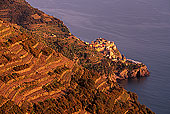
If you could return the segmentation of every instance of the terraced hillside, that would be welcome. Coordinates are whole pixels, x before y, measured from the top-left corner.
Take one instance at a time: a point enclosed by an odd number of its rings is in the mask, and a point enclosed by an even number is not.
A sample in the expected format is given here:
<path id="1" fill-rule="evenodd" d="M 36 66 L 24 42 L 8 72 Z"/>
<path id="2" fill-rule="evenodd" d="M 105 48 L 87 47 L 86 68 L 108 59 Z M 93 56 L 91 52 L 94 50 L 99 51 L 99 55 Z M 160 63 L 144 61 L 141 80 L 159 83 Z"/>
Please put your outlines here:
<path id="1" fill-rule="evenodd" d="M 105 55 L 99 52 L 98 52 L 87 44 L 76 37 L 70 33 L 68 28 L 65 26 L 63 22 L 58 19 L 48 15 L 39 10 L 32 7 L 26 2 L 23 0 L 17 1 L 19 0 L 6 0 L 2 2 L 1 1 L 2 8 L 1 6 L 0 10 L 6 12 L 6 17 L 0 16 L 1 19 L 8 20 L 11 22 L 22 26 L 38 36 L 40 36 L 35 39 L 41 41 L 42 41 L 50 47 L 57 51 L 61 53 L 68 58 L 72 60 L 77 59 L 79 59 L 78 64 L 86 68 L 87 69 L 97 71 L 100 75 L 106 74 L 107 78 L 111 77 L 113 81 L 137 77 L 148 76 L 149 72 L 147 68 L 144 64 L 137 64 L 126 61 L 126 62 L 119 61 L 115 62 L 113 62 L 103 56 Z M 108 72 L 108 71 L 112 71 L 113 72 Z M 117 52 L 119 52 L 118 49 Z M 102 63 L 105 62 L 107 63 Z M 112 65 L 107 65 L 110 64 Z"/>
<path id="2" fill-rule="evenodd" d="M 66 113 L 71 113 L 75 112 L 86 113 L 108 113 L 112 112 L 116 113 L 131 112 L 145 112 L 150 113 L 151 111 L 147 108 L 137 102 L 136 95 L 127 91 L 120 87 L 115 83 L 109 81 L 105 75 L 101 77 L 98 73 L 94 71 L 90 71 L 82 67 L 77 64 L 79 59 L 72 61 L 68 59 L 61 54 L 48 47 L 44 43 L 35 41 L 33 35 L 26 30 L 19 26 L 0 21 L 1 31 L 1 36 L 5 34 L 5 37 L 1 37 L 0 48 L 0 87 L 0 96 L 1 100 L 0 105 L 0 113 Z M 6 29 L 8 32 L 5 33 Z M 107 102 L 104 100 L 108 100 Z"/>
<path id="3" fill-rule="evenodd" d="M 46 99 L 52 98 L 56 98 L 66 93 L 66 91 L 70 81 L 71 81 L 71 76 L 73 68 L 73 62 L 68 59 L 61 54 L 44 45 L 42 42 L 37 42 L 33 39 L 32 35 L 22 28 L 16 25 L 4 23 L 3 21 L 0 21 L 0 93 L 5 99 L 0 106 L 2 106 L 10 100 L 14 101 L 19 107 L 26 101 L 33 103 L 34 102 L 42 101 Z M 57 87 L 51 87 L 49 92 L 48 86 L 54 83 Z"/>
<path id="4" fill-rule="evenodd" d="M 80 77 L 88 75 L 88 71 L 77 65 L 76 60 L 74 64 L 74 62 L 68 59 L 61 54 L 57 52 L 46 46 L 42 42 L 38 42 L 34 40 L 32 34 L 25 30 L 21 27 L 13 24 L 9 24 L 0 20 L 0 28 L 1 32 L 0 37 L 0 88 L 0 94 L 2 98 L 1 107 L 7 105 L 8 101 L 12 101 L 18 106 L 25 105 L 25 102 L 32 103 L 38 103 L 39 101 L 43 101 L 50 98 L 57 98 L 62 96 L 66 94 L 66 92 L 72 88 L 76 88 L 76 82 L 78 83 Z M 103 86 L 98 82 L 96 85 L 96 87 L 100 86 L 101 91 Z M 93 79 L 97 79 L 98 78 L 94 76 Z"/>
<path id="5" fill-rule="evenodd" d="M 32 7 L 24 0 L 1 0 L 0 3 L 0 18 L 9 22 L 14 23 L 20 25 L 25 28 L 39 31 L 38 27 L 43 27 L 49 25 L 55 25 L 55 30 L 56 28 L 58 32 L 57 36 L 63 37 L 68 36 L 69 36 L 69 32 L 70 33 L 68 29 L 61 20 L 58 19 L 48 15 L 41 11 Z M 46 34 L 42 34 L 45 35 L 46 37 Z"/>
<path id="6" fill-rule="evenodd" d="M 145 106 L 140 104 L 137 100 L 137 96 L 133 93 L 127 91 L 119 86 L 115 81 L 115 77 L 123 70 L 127 67 L 122 68 L 123 63 L 119 61 L 117 62 L 113 62 L 109 59 L 105 58 L 102 54 L 98 52 L 70 33 L 67 27 L 63 23 L 63 22 L 38 10 L 33 8 L 23 0 L 0 0 L 0 11 L 3 15 L 0 15 L 0 85 L 0 113 L 54 113 L 97 113 L 101 114 L 105 113 L 107 114 L 114 113 L 118 114 L 127 113 L 152 113 L 152 111 Z M 130 67 L 132 69 L 136 68 L 135 64 Z"/>

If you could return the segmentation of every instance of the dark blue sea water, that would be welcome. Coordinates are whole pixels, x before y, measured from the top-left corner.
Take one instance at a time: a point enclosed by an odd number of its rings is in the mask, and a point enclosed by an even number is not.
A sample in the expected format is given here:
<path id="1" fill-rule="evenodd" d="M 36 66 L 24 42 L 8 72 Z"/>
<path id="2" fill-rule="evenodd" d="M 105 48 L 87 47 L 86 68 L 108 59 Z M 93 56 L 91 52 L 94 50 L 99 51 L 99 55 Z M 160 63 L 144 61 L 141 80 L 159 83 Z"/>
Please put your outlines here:
<path id="1" fill-rule="evenodd" d="M 85 41 L 90 41 L 95 39 L 98 37 L 103 37 L 109 40 L 115 41 L 121 53 L 125 54 L 127 58 L 131 58 L 136 60 L 141 61 L 147 65 L 151 74 L 150 77 L 139 79 L 141 80 L 131 81 L 123 83 L 126 89 L 129 91 L 135 92 L 139 96 L 139 100 L 141 103 L 146 105 L 158 114 L 170 114 L 170 0 L 27 0 L 30 4 L 49 14 L 61 19 L 70 29 L 72 33 L 81 39 Z"/>

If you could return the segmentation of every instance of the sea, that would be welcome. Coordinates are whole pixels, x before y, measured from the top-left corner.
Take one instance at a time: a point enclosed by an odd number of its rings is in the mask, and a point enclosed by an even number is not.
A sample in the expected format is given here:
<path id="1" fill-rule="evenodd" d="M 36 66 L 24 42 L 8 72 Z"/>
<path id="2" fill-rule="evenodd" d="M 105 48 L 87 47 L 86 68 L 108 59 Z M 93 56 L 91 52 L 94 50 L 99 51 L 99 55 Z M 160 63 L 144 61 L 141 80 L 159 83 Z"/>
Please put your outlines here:
<path id="1" fill-rule="evenodd" d="M 37 8 L 43 11 L 48 14 L 56 17 L 62 20 L 69 28 L 72 34 L 78 37 L 82 40 L 90 42 L 98 37 L 102 37 L 108 40 L 115 42 L 117 46 L 121 53 L 125 55 L 127 58 L 143 62 L 145 64 L 146 64 L 150 72 L 150 76 L 148 77 L 132 80 L 127 80 L 120 83 L 126 90 L 134 92 L 138 95 L 138 99 L 141 104 L 144 104 L 157 114 L 170 114 L 170 0 L 27 0 L 32 6 Z"/>

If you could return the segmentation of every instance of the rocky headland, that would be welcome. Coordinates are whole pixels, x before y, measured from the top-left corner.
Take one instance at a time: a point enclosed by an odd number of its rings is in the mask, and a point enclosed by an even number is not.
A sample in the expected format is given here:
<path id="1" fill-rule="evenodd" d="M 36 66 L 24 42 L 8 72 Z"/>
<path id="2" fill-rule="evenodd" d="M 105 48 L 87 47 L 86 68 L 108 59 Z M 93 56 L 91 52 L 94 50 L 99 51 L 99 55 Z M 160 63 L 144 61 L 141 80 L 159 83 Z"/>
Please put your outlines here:
<path id="1" fill-rule="evenodd" d="M 85 42 L 85 44 L 86 44 L 93 48 L 99 52 L 103 54 L 104 57 L 111 60 L 111 62 L 121 65 L 118 67 L 122 67 L 117 70 L 113 68 L 112 70 L 113 72 L 109 78 L 111 78 L 111 80 L 116 82 L 116 80 L 122 80 L 126 79 L 137 78 L 142 77 L 149 76 L 150 73 L 149 72 L 146 65 L 145 65 L 141 62 L 136 61 L 131 59 L 126 59 L 126 57 L 122 54 L 121 54 L 116 45 L 113 41 L 107 41 L 106 39 L 102 38 L 98 38 L 94 41 L 91 41 L 91 43 Z"/>

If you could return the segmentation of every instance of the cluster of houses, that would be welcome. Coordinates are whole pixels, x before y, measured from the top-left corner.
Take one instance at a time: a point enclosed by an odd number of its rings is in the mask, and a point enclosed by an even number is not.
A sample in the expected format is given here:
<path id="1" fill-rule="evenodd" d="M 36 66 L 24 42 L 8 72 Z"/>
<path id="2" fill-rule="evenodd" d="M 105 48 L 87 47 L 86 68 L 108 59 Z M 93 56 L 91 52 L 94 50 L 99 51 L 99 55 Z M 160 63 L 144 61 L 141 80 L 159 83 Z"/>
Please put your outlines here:
<path id="1" fill-rule="evenodd" d="M 116 60 L 121 60 L 126 61 L 126 59 L 124 55 L 121 55 L 116 46 L 114 42 L 112 41 L 113 42 L 109 41 L 105 40 L 107 39 L 101 38 L 97 38 L 96 41 L 92 41 L 90 45 L 88 42 L 84 42 L 88 45 L 89 45 L 97 50 L 97 51 L 102 53 L 107 57 L 115 61 Z"/>

